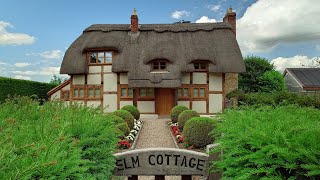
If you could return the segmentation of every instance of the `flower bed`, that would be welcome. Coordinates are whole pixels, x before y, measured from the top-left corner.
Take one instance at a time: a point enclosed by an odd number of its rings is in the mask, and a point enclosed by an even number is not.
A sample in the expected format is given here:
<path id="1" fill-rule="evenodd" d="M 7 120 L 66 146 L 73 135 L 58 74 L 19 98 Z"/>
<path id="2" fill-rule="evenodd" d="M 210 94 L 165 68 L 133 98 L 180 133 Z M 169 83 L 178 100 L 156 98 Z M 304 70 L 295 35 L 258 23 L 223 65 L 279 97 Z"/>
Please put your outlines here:
<path id="1" fill-rule="evenodd" d="M 118 142 L 118 148 L 121 149 L 128 149 L 132 147 L 133 143 L 134 143 L 139 131 L 140 131 L 142 125 L 142 121 L 140 120 L 134 120 L 134 126 L 132 130 L 130 132 L 128 136 L 124 137 L 124 139 L 120 139 Z"/>

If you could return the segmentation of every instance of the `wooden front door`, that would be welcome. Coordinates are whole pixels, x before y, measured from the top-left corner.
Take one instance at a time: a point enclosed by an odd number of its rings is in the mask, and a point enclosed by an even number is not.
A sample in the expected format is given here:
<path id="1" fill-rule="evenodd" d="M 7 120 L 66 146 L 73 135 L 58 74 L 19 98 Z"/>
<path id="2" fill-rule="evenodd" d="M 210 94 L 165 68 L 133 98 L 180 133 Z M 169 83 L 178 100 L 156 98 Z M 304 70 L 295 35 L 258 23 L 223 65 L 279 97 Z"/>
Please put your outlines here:
<path id="1" fill-rule="evenodd" d="M 156 113 L 160 116 L 166 116 L 170 115 L 171 108 L 172 109 L 175 105 L 175 91 L 174 89 L 162 88 L 158 88 L 160 89 L 156 89 L 156 99 L 155 97 L 156 103 L 155 101 L 156 107 Z"/>

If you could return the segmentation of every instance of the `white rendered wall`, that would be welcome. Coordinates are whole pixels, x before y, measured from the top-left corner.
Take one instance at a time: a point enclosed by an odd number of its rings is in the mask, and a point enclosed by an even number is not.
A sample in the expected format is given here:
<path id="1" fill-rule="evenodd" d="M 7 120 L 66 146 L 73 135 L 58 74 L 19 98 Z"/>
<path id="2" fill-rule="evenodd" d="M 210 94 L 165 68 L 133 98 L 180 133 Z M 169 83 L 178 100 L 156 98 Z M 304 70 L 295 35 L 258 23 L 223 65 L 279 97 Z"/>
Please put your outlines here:
<path id="1" fill-rule="evenodd" d="M 101 74 L 89 74 L 87 77 L 87 84 L 101 84 Z"/>
<path id="2" fill-rule="evenodd" d="M 222 74 L 220 73 L 210 73 L 209 76 L 209 91 L 222 91 Z"/>
<path id="3" fill-rule="evenodd" d="M 101 105 L 101 101 L 87 101 L 87 107 L 91 107 L 96 108 L 100 106 Z"/>
<path id="4" fill-rule="evenodd" d="M 112 112 L 116 110 L 117 110 L 117 94 L 104 94 L 103 97 L 103 106 L 104 112 Z"/>
<path id="5" fill-rule="evenodd" d="M 190 84 L 190 73 L 183 73 L 182 76 L 182 84 Z"/>
<path id="6" fill-rule="evenodd" d="M 194 110 L 198 112 L 199 113 L 206 113 L 206 101 L 192 101 L 192 110 Z"/>
<path id="7" fill-rule="evenodd" d="M 56 92 L 50 96 L 51 100 L 59 100 L 60 98 L 61 91 L 60 90 Z"/>
<path id="8" fill-rule="evenodd" d="M 210 94 L 209 97 L 209 113 L 217 113 L 222 111 L 223 104 L 222 103 L 223 98 L 222 94 Z"/>
<path id="9" fill-rule="evenodd" d="M 73 85 L 84 85 L 85 83 L 85 75 L 73 75 L 73 80 L 72 81 Z"/>
<path id="10" fill-rule="evenodd" d="M 120 84 L 128 84 L 128 78 L 127 73 L 120 73 Z"/>
<path id="11" fill-rule="evenodd" d="M 137 104 L 137 106 L 140 112 L 143 113 L 155 113 L 155 102 L 153 101 L 138 101 Z"/>
<path id="12" fill-rule="evenodd" d="M 124 106 L 129 105 L 133 105 L 133 101 L 120 101 L 120 109 Z"/>
<path id="13" fill-rule="evenodd" d="M 101 66 L 89 66 L 89 73 L 101 73 Z"/>
<path id="14" fill-rule="evenodd" d="M 117 91 L 117 74 L 113 73 L 111 74 L 104 74 L 104 92 L 109 91 Z"/>
<path id="15" fill-rule="evenodd" d="M 207 84 L 207 73 L 203 73 L 199 72 L 200 73 L 193 73 L 193 84 Z"/>
<path id="16" fill-rule="evenodd" d="M 190 105 L 189 101 L 178 101 L 177 103 L 178 105 L 187 106 L 185 107 L 190 108 L 189 105 Z"/>
<path id="17" fill-rule="evenodd" d="M 112 72 L 112 66 L 110 65 L 108 66 L 104 66 L 104 70 L 102 71 L 107 72 Z"/>
<path id="18" fill-rule="evenodd" d="M 70 90 L 70 82 L 69 84 L 62 88 L 62 90 L 67 91 L 65 90 Z"/>

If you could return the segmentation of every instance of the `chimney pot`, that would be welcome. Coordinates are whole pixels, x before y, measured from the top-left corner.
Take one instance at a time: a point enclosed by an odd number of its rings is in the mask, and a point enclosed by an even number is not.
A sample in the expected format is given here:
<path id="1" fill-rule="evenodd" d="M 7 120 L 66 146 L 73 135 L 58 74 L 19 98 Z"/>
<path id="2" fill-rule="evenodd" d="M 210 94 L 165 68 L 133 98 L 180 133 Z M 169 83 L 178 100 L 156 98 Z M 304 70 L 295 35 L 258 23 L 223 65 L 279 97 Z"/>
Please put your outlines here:
<path id="1" fill-rule="evenodd" d="M 138 17 L 136 11 L 136 10 L 134 7 L 133 14 L 131 16 L 131 24 L 130 26 L 131 32 L 138 32 L 139 26 L 138 21 Z"/>
<path id="2" fill-rule="evenodd" d="M 235 36 L 236 34 L 236 14 L 237 13 L 233 12 L 233 10 L 231 6 L 230 7 L 227 11 L 227 12 L 224 18 L 223 17 L 223 22 L 227 22 L 232 25 L 232 31 L 234 34 Z"/>

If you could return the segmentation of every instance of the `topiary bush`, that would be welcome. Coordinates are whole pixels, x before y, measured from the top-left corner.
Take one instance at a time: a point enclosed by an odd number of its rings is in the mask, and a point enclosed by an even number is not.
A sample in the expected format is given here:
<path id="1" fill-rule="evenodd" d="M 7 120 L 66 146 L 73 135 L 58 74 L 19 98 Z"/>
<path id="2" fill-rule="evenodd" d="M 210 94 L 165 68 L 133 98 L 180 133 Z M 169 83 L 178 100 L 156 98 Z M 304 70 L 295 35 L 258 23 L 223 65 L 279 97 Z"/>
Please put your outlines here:
<path id="1" fill-rule="evenodd" d="M 112 115 L 115 115 L 121 117 L 127 124 L 130 129 L 133 129 L 134 125 L 134 118 L 129 111 L 123 110 L 117 110 L 113 112 Z"/>
<path id="2" fill-rule="evenodd" d="M 206 117 L 193 117 L 187 121 L 185 125 L 182 133 L 186 141 L 189 145 L 193 145 L 199 148 L 205 147 L 205 146 L 209 144 L 214 140 L 208 134 L 214 129 L 216 121 L 210 118 Z"/>
<path id="3" fill-rule="evenodd" d="M 126 110 L 130 112 L 133 117 L 137 120 L 140 119 L 140 113 L 137 107 L 136 107 L 132 105 L 127 105 L 121 108 L 122 110 Z"/>
<path id="4" fill-rule="evenodd" d="M 200 117 L 199 113 L 193 110 L 186 110 L 182 112 L 181 112 L 179 116 L 178 117 L 178 125 L 180 130 L 182 131 L 185 124 L 188 120 L 194 117 Z"/>
<path id="5" fill-rule="evenodd" d="M 172 109 L 170 113 L 170 117 L 172 122 L 175 123 L 179 120 L 178 119 L 179 114 L 185 110 L 187 110 L 189 109 L 185 106 L 177 105 L 179 106 L 176 106 Z"/>
<path id="6" fill-rule="evenodd" d="M 128 127 L 127 123 L 123 122 L 125 123 L 121 123 L 114 126 L 121 131 L 121 134 L 122 132 L 124 136 L 125 136 L 129 135 L 130 131 L 129 127 Z"/>

